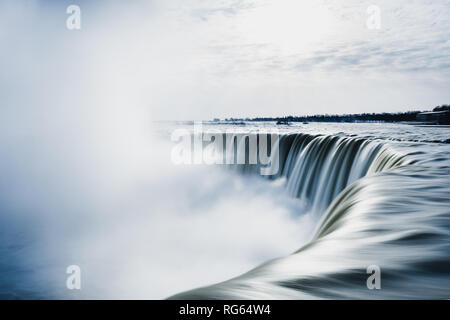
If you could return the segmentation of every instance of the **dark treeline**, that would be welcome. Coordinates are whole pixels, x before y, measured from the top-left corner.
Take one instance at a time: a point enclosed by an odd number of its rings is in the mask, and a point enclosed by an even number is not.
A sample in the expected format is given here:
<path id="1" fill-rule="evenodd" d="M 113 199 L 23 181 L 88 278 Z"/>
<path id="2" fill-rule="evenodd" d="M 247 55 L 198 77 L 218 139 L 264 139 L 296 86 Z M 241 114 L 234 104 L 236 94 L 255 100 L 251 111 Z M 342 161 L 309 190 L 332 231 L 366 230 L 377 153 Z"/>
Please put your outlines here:
<path id="1" fill-rule="evenodd" d="M 441 105 L 443 106 L 438 106 L 433 109 L 433 112 L 444 111 L 450 111 L 450 105 Z"/>
<path id="2" fill-rule="evenodd" d="M 417 115 L 423 111 L 407 111 L 409 112 L 389 113 L 372 113 L 350 114 L 332 114 L 304 116 L 267 117 L 262 117 L 241 119 L 232 118 L 224 120 L 228 121 L 276 121 L 280 123 L 297 122 L 368 122 L 372 121 L 381 122 L 404 122 L 417 121 Z M 450 111 L 450 105 L 442 105 L 434 108 L 432 112 L 446 111 Z"/>

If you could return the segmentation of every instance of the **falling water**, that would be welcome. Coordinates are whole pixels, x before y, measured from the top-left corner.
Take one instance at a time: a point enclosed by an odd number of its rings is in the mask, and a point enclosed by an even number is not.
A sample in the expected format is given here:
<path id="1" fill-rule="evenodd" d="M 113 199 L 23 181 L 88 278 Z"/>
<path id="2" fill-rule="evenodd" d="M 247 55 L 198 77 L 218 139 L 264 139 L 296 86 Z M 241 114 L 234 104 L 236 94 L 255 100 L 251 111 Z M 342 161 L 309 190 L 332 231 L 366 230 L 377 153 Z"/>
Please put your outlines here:
<path id="1" fill-rule="evenodd" d="M 395 146 L 374 138 L 333 134 L 289 133 L 282 136 L 279 144 L 281 173 L 276 177 L 286 179 L 286 190 L 289 195 L 306 203 L 307 213 L 317 217 L 316 229 L 310 240 L 290 255 L 270 261 L 242 275 L 227 281 L 175 295 L 176 299 L 309 299 L 313 298 L 358 299 L 394 299 L 398 298 L 417 299 L 421 298 L 445 299 L 450 297 L 450 180 L 449 150 L 447 145 L 440 144 L 430 145 L 422 143 L 405 142 Z M 367 275 L 366 268 L 373 264 L 381 268 L 382 289 L 378 290 L 369 290 L 366 285 Z"/>

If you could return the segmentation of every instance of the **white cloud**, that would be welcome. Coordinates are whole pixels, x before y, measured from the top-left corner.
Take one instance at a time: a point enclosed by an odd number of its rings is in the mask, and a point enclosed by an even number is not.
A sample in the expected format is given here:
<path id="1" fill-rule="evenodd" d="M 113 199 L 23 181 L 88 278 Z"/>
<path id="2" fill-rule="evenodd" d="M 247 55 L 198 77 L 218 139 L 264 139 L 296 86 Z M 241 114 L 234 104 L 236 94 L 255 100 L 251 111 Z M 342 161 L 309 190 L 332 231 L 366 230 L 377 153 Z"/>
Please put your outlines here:
<path id="1" fill-rule="evenodd" d="M 149 1 L 80 3 L 83 15 L 83 28 L 78 34 L 64 30 L 65 4 L 30 0 L 27 5 L 17 5 L 10 1 L 2 4 L 2 31 L 2 41 L 8 45 L 2 53 L 2 91 L 11 104 L 21 100 L 20 91 L 35 92 L 48 88 L 48 95 L 62 95 L 61 90 L 76 90 L 82 83 L 89 88 L 77 93 L 88 100 L 92 90 L 101 102 L 108 96 L 115 102 L 139 104 L 149 109 L 153 119 L 207 119 L 212 117 L 354 112 L 397 111 L 415 107 L 426 108 L 448 102 L 449 68 L 449 8 L 446 1 L 347 1 L 241 0 L 187 0 Z M 367 6 L 377 4 L 381 10 L 381 30 L 370 30 L 366 28 Z M 59 86 L 63 80 L 66 84 L 63 89 Z"/>

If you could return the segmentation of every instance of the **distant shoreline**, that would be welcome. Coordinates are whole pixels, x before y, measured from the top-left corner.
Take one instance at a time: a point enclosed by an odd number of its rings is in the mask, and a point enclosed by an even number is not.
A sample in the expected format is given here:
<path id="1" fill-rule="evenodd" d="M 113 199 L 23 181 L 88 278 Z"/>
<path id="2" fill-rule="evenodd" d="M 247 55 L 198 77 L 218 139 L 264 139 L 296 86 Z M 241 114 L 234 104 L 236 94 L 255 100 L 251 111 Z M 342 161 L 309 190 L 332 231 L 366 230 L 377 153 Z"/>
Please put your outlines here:
<path id="1" fill-rule="evenodd" d="M 261 122 L 276 122 L 281 125 L 296 122 L 301 122 L 305 123 L 312 122 L 347 122 L 351 123 L 362 122 L 401 123 L 399 122 L 413 123 L 423 125 L 450 125 L 450 105 L 443 105 L 434 108 L 432 111 L 412 111 L 397 113 L 372 113 L 350 114 L 344 114 L 340 115 L 336 114 L 331 115 L 327 114 L 323 115 L 301 116 L 269 117 L 243 118 L 237 118 L 215 119 L 212 121 L 219 122 L 225 121 L 230 122 L 256 121 Z"/>

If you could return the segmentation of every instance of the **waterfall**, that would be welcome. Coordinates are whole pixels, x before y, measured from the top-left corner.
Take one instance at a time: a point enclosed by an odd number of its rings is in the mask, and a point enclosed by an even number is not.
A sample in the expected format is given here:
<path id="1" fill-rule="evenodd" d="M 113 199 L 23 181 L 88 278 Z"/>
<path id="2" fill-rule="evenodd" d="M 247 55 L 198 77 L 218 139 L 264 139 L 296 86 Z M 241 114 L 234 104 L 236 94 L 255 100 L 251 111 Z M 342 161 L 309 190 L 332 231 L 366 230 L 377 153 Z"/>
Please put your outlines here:
<path id="1" fill-rule="evenodd" d="M 412 162 L 408 158 L 389 149 L 382 143 L 361 138 L 305 134 L 298 133 L 294 134 L 288 134 L 280 136 L 278 141 L 275 145 L 279 152 L 271 152 L 271 163 L 279 162 L 279 169 L 277 174 L 269 177 L 270 179 L 285 178 L 287 191 L 292 197 L 301 199 L 308 209 L 319 215 L 323 213 L 337 195 L 354 182 L 362 177 Z M 252 165 L 248 163 L 242 165 L 232 165 L 243 173 L 257 173 L 260 165 Z M 252 152 L 248 147 L 248 141 L 240 137 L 240 147 Z"/>
<path id="2" fill-rule="evenodd" d="M 292 196 L 305 201 L 310 209 L 308 213 L 317 219 L 311 239 L 290 255 L 269 261 L 239 276 L 220 283 L 178 294 L 170 298 L 181 299 L 300 299 L 323 298 L 346 299 L 413 299 L 428 298 L 435 299 L 448 298 L 450 285 L 449 230 L 450 200 L 448 196 L 450 176 L 447 154 L 438 153 L 423 160 L 418 153 L 399 153 L 378 140 L 336 135 L 313 135 L 297 133 L 283 135 L 274 146 L 279 152 L 271 155 L 279 157 L 279 172 L 268 179 L 285 179 L 286 191 Z M 368 266 L 375 265 L 381 267 L 382 290 L 369 290 L 366 285 Z M 248 168 L 246 164 L 237 167 L 246 168 L 243 172 L 257 172 Z"/>

